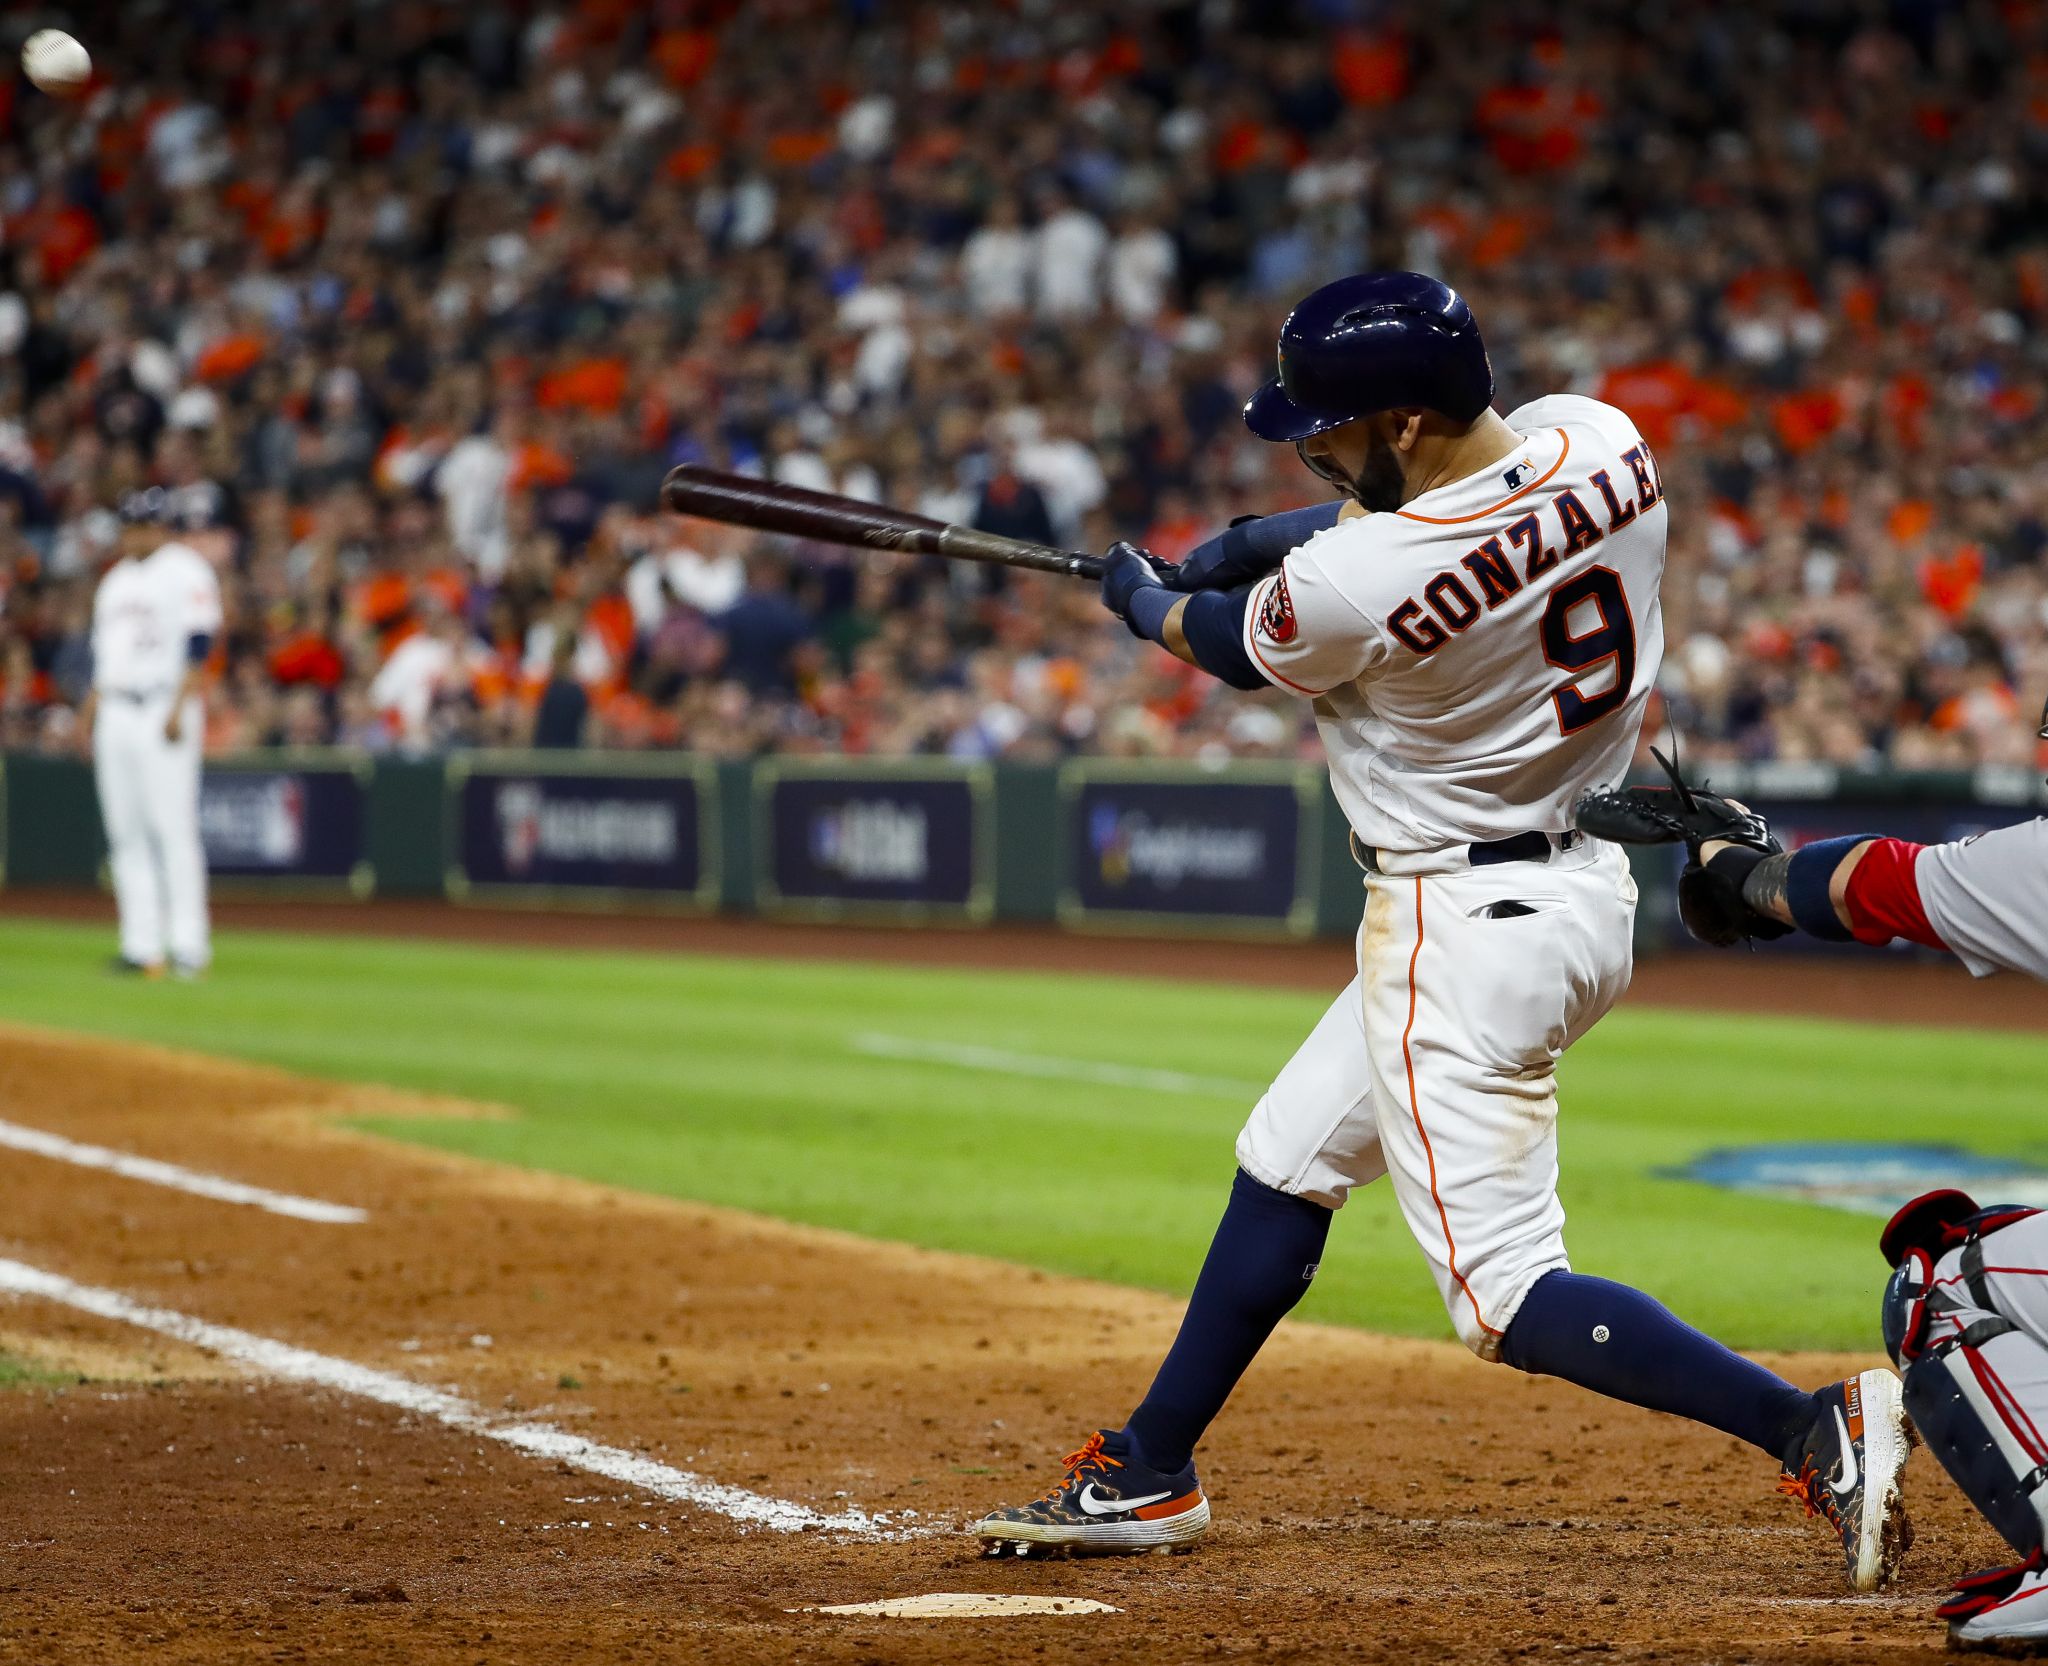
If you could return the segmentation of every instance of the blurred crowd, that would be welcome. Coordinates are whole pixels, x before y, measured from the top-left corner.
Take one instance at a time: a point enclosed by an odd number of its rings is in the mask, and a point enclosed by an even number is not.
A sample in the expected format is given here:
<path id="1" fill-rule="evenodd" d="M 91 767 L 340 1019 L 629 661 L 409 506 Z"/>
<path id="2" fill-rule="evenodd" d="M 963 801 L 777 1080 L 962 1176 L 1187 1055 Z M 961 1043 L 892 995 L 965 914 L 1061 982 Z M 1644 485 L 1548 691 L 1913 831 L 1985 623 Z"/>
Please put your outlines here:
<path id="1" fill-rule="evenodd" d="M 1237 419 L 1289 302 L 1329 276 L 1375 264 L 1436 271 L 1468 293 L 1489 335 L 1504 410 L 1548 390 L 1584 390 L 1627 408 L 1659 451 L 1673 513 L 1664 699 L 1693 755 L 1944 767 L 2031 762 L 2048 671 L 2048 10 L 2032 0 L 1577 0 L 1562 8 L 1344 0 L 942 4 L 872 0 L 124 0 L 72 9 L 100 73 L 80 101 L 0 88 L 0 745 L 69 745 L 92 589 L 124 490 L 161 482 L 222 572 L 229 620 L 218 647 L 208 744 L 549 745 L 1044 757 L 1070 753 L 1291 756 L 1314 744 L 1299 701 L 1228 692 L 1114 626 L 1087 585 L 762 538 L 656 512 L 663 471 L 691 460 L 862 496 L 1077 549 L 1128 537 L 1175 557 L 1231 519 L 1326 496 L 1289 451 L 1252 441 Z"/>

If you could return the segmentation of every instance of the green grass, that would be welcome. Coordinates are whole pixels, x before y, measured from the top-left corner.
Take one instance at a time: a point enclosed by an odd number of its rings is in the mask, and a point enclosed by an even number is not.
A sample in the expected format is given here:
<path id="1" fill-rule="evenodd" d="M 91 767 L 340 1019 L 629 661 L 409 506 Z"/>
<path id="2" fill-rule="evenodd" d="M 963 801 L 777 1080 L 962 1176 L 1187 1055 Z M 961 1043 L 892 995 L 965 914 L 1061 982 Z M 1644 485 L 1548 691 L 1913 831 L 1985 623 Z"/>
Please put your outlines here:
<path id="1" fill-rule="evenodd" d="M 0 1392 L 17 1389 L 50 1389 L 76 1386 L 86 1380 L 74 1372 L 56 1371 L 30 1360 L 0 1351 Z"/>
<path id="2" fill-rule="evenodd" d="M 373 1124 L 391 1137 L 630 1187 L 1159 1289 L 1187 1288 L 1220 1208 L 1247 1099 L 1026 1079 L 859 1055 L 848 1040 L 861 1031 L 1262 1082 L 1289 1054 L 1325 1004 L 1315 994 L 1174 986 L 1123 979 L 498 948 L 252 933 L 226 935 L 215 975 L 202 985 L 126 983 L 103 973 L 108 933 L 68 924 L 0 922 L 0 1016 L 257 1060 L 304 1073 L 500 1101 L 523 1113 L 515 1120 Z M 2048 1074 L 2048 1038 L 1624 1009 L 1575 1050 L 1563 1066 L 1563 1192 L 1575 1265 L 1641 1284 L 1737 1346 L 1871 1346 L 1882 1274 L 1872 1219 L 1652 1177 L 1713 1145 L 1777 1140 L 1934 1138 L 1994 1153 L 2037 1154 L 2047 1133 L 2038 1085 Z M 1435 1292 L 1383 1186 L 1345 1209 L 1305 1314 L 1392 1331 L 1448 1335 Z"/>

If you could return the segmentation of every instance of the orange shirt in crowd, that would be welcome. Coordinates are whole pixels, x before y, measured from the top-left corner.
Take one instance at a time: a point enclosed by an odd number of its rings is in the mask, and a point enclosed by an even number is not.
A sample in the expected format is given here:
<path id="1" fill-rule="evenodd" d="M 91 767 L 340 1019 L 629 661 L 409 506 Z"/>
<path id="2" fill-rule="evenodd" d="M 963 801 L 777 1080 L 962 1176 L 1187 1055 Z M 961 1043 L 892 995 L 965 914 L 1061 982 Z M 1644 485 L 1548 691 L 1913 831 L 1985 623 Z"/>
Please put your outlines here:
<path id="1" fill-rule="evenodd" d="M 1932 502 L 1925 499 L 1913 498 L 1902 500 L 1893 506 L 1887 518 L 1887 533 L 1894 542 L 1903 545 L 1910 544 L 1922 537 L 1933 527 L 1934 509 Z"/>
<path id="2" fill-rule="evenodd" d="M 408 614 L 410 606 L 410 586 L 403 575 L 393 572 L 376 572 L 366 577 L 354 588 L 350 599 L 351 611 L 366 624 L 379 631 L 388 631 Z"/>
<path id="3" fill-rule="evenodd" d="M 1945 557 L 1931 556 L 1921 563 L 1918 575 L 1923 597 L 1950 619 L 1959 619 L 1969 612 L 1980 589 L 1984 566 L 1983 553 L 1976 544 L 1964 543 Z"/>
<path id="4" fill-rule="evenodd" d="M 717 55 L 717 37 L 709 31 L 683 28 L 665 31 L 656 37 L 649 54 L 656 69 L 674 88 L 687 89 L 694 86 L 708 74 Z"/>
<path id="5" fill-rule="evenodd" d="M 84 209 L 66 203 L 38 206 L 8 225 L 8 242 L 32 245 L 38 254 L 45 282 L 55 288 L 99 246 L 100 236 L 96 222 Z"/>
<path id="6" fill-rule="evenodd" d="M 272 679 L 281 684 L 309 684 L 329 690 L 339 687 L 346 673 L 346 663 L 333 644 L 315 630 L 301 630 L 286 638 L 272 649 L 268 662 Z"/>
<path id="7" fill-rule="evenodd" d="M 265 344 L 263 337 L 252 333 L 238 332 L 218 338 L 199 354 L 194 365 L 194 373 L 201 381 L 218 382 L 235 380 L 254 368 L 264 356 Z"/>
<path id="8" fill-rule="evenodd" d="M 542 377 L 535 393 L 535 404 L 544 409 L 577 408 L 593 412 L 612 413 L 618 410 L 625 394 L 628 374 L 625 362 L 619 358 L 594 356 L 577 360 Z"/>
<path id="9" fill-rule="evenodd" d="M 1788 451 L 1797 454 L 1810 450 L 1830 437 L 1840 425 L 1845 414 L 1844 401 L 1833 388 L 1814 388 L 1786 395 L 1775 401 L 1772 407 L 1772 419 L 1781 441 Z"/>
<path id="10" fill-rule="evenodd" d="M 1694 380 L 1685 367 L 1675 361 L 1661 360 L 1614 367 L 1603 375 L 1595 397 L 1626 412 L 1653 449 L 1669 443 L 1679 419 L 1690 408 Z"/>
<path id="11" fill-rule="evenodd" d="M 1332 61 L 1332 75 L 1345 98 L 1353 104 L 1376 108 L 1400 101 L 1408 89 L 1410 69 L 1407 47 L 1398 36 L 1382 33 L 1347 32 L 1338 42 Z"/>
<path id="12" fill-rule="evenodd" d="M 510 490 L 518 491 L 537 486 L 550 486 L 565 484 L 573 476 L 573 466 L 567 457 L 543 441 L 536 439 L 523 442 L 515 456 L 508 485 Z"/>

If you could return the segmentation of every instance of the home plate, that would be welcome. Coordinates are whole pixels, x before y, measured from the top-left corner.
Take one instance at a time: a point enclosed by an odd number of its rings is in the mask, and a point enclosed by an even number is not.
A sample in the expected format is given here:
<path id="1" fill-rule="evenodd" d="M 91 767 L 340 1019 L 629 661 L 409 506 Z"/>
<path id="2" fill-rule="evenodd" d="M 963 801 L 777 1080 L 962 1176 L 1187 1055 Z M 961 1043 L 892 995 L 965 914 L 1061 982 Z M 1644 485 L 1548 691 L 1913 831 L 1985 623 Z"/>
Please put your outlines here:
<path id="1" fill-rule="evenodd" d="M 787 1610 L 791 1612 L 811 1611 L 837 1615 L 900 1618 L 985 1617 L 1021 1615 L 1061 1615 L 1121 1612 L 1110 1605 L 1089 1599 L 1035 1595 L 952 1592 L 903 1597 L 872 1602 Z"/>

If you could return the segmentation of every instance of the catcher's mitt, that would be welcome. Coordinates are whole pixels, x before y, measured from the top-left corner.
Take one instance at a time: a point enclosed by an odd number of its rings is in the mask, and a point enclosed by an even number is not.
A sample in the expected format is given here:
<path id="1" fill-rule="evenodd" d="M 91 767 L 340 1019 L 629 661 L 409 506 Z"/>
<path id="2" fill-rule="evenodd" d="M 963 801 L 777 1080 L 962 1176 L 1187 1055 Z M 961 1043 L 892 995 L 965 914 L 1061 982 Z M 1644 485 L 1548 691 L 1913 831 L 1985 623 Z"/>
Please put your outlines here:
<path id="1" fill-rule="evenodd" d="M 1782 850 L 1765 820 L 1738 802 L 1702 789 L 1689 788 L 1672 762 L 1653 747 L 1651 753 L 1673 783 L 1668 787 L 1595 788 L 1582 795 L 1575 809 L 1575 824 L 1585 835 L 1618 843 L 1645 845 L 1684 843 L 1696 862 L 1703 842 L 1723 839 L 1768 855 Z"/>
<path id="2" fill-rule="evenodd" d="M 1647 845 L 1683 843 L 1689 857 L 1678 884 L 1679 911 L 1688 931 L 1698 940 L 1720 948 L 1751 939 L 1770 940 L 1787 935 L 1792 928 L 1753 909 L 1743 897 L 1743 882 L 1759 861 L 1783 851 L 1765 819 L 1738 802 L 1686 784 L 1675 765 L 1654 747 L 1651 752 L 1672 782 L 1670 787 L 1595 788 L 1582 796 L 1575 808 L 1574 823 L 1583 834 L 1619 843 Z M 1703 865 L 1702 845 L 1719 840 L 1730 845 Z"/>

